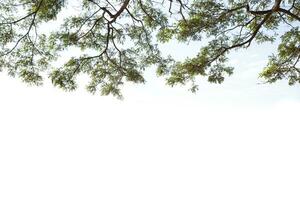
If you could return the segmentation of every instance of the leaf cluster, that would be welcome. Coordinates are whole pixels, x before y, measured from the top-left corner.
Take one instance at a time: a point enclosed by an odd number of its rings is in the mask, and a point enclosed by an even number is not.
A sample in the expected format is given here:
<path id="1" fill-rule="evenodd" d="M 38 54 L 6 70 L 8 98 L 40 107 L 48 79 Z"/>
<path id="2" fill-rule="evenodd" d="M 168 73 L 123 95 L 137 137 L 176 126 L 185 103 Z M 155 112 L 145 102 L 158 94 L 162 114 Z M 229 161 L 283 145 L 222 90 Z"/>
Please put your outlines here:
<path id="1" fill-rule="evenodd" d="M 99 92 L 104 95 L 111 94 L 121 98 L 121 88 L 126 82 L 145 83 L 143 72 L 150 67 L 156 67 L 157 75 L 165 77 L 166 83 L 172 86 L 179 84 L 191 84 L 191 91 L 197 91 L 196 77 L 205 77 L 210 83 L 222 83 L 226 76 L 233 74 L 233 68 L 227 65 L 227 56 L 233 50 L 249 47 L 253 43 L 273 42 L 280 37 L 282 41 L 278 47 L 278 53 L 270 56 L 269 63 L 260 74 L 269 84 L 287 78 L 290 84 L 300 83 L 299 65 L 300 49 L 300 35 L 299 31 L 300 13 L 300 2 L 296 0 L 268 0 L 264 1 L 254 0 L 229 0 L 225 1 L 203 0 L 164 0 L 160 1 L 142 0 L 105 1 L 95 0 L 78 0 L 74 1 L 62 0 L 1 0 L 0 5 L 0 58 L 1 70 L 7 71 L 9 75 L 19 77 L 25 82 L 35 85 L 41 85 L 45 76 L 49 77 L 54 85 L 68 91 L 75 90 L 78 86 L 77 77 L 82 74 L 88 75 L 89 79 L 87 90 L 93 93 Z M 208 44 L 199 49 L 199 53 L 194 57 L 180 62 L 170 57 L 163 57 L 158 47 L 158 43 L 164 43 L 174 40 L 182 42 L 201 41 L 203 37 L 209 39 Z M 73 48 L 81 50 L 81 56 L 73 56 L 60 66 L 54 65 L 55 61 L 65 52 Z M 44 27 L 57 21 L 63 21 L 59 29 L 45 33 Z M 74 12 L 70 15 L 65 15 L 71 8 L 70 4 L 74 2 L 81 11 Z"/>

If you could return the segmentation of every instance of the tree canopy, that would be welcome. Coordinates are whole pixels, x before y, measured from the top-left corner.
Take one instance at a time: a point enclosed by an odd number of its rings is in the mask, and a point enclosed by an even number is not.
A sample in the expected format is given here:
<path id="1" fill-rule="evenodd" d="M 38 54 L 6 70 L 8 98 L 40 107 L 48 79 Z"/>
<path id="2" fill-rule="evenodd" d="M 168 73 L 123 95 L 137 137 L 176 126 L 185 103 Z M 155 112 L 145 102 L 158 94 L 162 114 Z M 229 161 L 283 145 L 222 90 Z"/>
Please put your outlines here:
<path id="1" fill-rule="evenodd" d="M 50 78 L 55 86 L 68 90 L 76 89 L 78 76 L 82 74 L 88 75 L 89 79 L 87 90 L 93 93 L 99 91 L 104 95 L 112 94 L 121 97 L 120 87 L 126 82 L 142 83 L 146 81 L 142 75 L 146 68 L 155 67 L 158 76 L 164 76 L 168 85 L 173 86 L 177 84 L 191 84 L 191 91 L 197 91 L 197 83 L 194 79 L 199 76 L 206 77 L 209 82 L 216 83 L 222 83 L 225 77 L 233 73 L 233 68 L 226 63 L 229 52 L 235 49 L 248 48 L 254 41 L 260 43 L 281 40 L 276 54 L 270 55 L 268 63 L 259 76 L 265 79 L 269 84 L 282 79 L 287 79 L 289 84 L 300 83 L 300 70 L 298 63 L 300 56 L 300 0 L 169 0 L 34 0 L 0 0 L 0 70 L 7 71 L 9 75 L 19 77 L 25 82 L 36 85 L 42 84 L 44 78 Z M 162 56 L 157 44 L 176 40 L 181 42 L 200 41 L 203 37 L 210 41 L 203 46 L 195 57 L 180 62 L 173 58 Z M 70 48 L 79 48 L 82 55 L 73 57 L 61 66 L 56 66 L 55 61 Z M 76 2 L 78 11 L 69 15 L 65 14 L 70 4 Z M 60 23 L 60 29 L 47 31 L 47 26 L 54 22 Z"/>

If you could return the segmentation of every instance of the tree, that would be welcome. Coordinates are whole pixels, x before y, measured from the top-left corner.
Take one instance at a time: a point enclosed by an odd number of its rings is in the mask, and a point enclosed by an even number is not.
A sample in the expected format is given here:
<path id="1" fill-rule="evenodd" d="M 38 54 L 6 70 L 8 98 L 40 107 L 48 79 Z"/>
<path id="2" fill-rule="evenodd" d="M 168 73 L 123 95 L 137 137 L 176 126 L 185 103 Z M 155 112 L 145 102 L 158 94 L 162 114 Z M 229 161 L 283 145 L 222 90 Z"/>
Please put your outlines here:
<path id="1" fill-rule="evenodd" d="M 270 83 L 287 78 L 290 84 L 300 83 L 300 69 L 297 64 L 300 58 L 300 34 L 299 30 L 300 12 L 300 0 L 229 0 L 225 1 L 203 0 L 86 0 L 76 0 L 81 10 L 65 17 L 64 12 L 69 9 L 68 4 L 72 1 L 62 0 L 0 0 L 0 69 L 7 71 L 9 75 L 19 77 L 27 83 L 38 85 L 42 84 L 44 75 L 48 75 L 54 85 L 67 90 L 74 90 L 77 86 L 76 78 L 81 74 L 87 74 L 90 79 L 87 89 L 93 93 L 100 91 L 104 95 L 112 94 L 117 96 L 121 96 L 120 87 L 126 81 L 138 83 L 145 82 L 143 75 L 144 70 L 149 67 L 156 67 L 158 75 L 166 77 L 167 84 L 171 85 L 191 83 L 191 90 L 196 92 L 197 88 L 195 77 L 200 76 L 207 77 L 209 82 L 218 83 L 223 82 L 226 75 L 231 75 L 234 69 L 226 64 L 228 53 L 234 49 L 247 48 L 255 41 L 259 43 L 275 41 L 277 38 L 281 38 L 277 54 L 271 55 L 267 66 L 261 72 L 260 76 Z M 202 48 L 196 57 L 187 59 L 182 62 L 177 61 L 170 57 L 163 57 L 156 44 L 167 42 L 174 39 L 182 42 L 199 41 L 204 37 L 210 40 L 208 44 Z M 81 56 L 71 58 L 62 66 L 55 66 L 55 60 L 71 48 L 79 48 L 82 52 Z M 48 32 L 43 27 L 53 21 L 62 21 L 60 29 Z M 290 27 L 282 32 L 282 24 L 286 24 Z"/>

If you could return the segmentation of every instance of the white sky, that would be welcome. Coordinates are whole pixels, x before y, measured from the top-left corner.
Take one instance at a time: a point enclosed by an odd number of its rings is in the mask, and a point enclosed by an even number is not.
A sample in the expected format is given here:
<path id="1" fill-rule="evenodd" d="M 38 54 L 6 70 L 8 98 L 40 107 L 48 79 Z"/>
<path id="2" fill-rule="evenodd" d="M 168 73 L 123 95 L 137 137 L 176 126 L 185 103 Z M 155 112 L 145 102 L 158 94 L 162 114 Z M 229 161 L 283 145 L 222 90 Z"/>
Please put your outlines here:
<path id="1" fill-rule="evenodd" d="M 66 93 L 47 84 L 38 88 L 26 86 L 18 80 L 10 78 L 1 72 L 0 77 L 0 199 L 7 200 L 29 199 L 34 200 L 118 200 L 122 199 L 139 200 L 217 200 L 221 199 L 240 200 L 273 200 L 280 199 L 299 200 L 300 176 L 300 149 L 299 124 L 300 102 L 299 86 L 289 87 L 285 81 L 270 85 L 261 85 L 257 77 L 275 46 L 266 44 L 259 46 L 255 45 L 247 50 L 233 53 L 230 62 L 236 67 L 235 74 L 220 85 L 213 85 L 200 80 L 200 88 L 197 94 L 192 94 L 183 87 L 172 88 L 165 86 L 163 81 L 154 77 L 151 71 L 147 74 L 148 80 L 146 85 L 129 85 L 124 88 L 124 100 L 120 101 L 111 97 L 93 96 L 81 88 L 74 93 Z M 179 59 L 195 54 L 200 47 L 197 43 L 187 47 L 177 44 L 163 45 L 164 52 L 170 53 Z"/>

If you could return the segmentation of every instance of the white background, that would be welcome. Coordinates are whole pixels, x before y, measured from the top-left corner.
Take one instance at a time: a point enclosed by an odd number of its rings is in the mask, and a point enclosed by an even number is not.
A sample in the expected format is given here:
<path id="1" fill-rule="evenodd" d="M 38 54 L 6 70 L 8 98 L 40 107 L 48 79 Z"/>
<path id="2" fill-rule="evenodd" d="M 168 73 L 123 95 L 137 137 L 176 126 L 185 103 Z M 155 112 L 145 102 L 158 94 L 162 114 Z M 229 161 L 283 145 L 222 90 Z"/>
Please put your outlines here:
<path id="1" fill-rule="evenodd" d="M 143 199 L 169 200 L 180 199 L 228 199 L 232 200 L 247 199 L 265 200 L 270 199 L 299 199 L 300 175 L 300 154 L 299 119 L 300 104 L 294 100 L 283 100 L 262 104 L 239 101 L 221 104 L 196 99 L 202 94 L 176 98 L 177 93 L 188 94 L 183 90 L 177 90 L 172 93 L 172 89 L 162 86 L 161 91 L 167 91 L 172 94 L 157 96 L 135 94 L 139 89 L 135 88 L 125 96 L 125 101 L 119 101 L 109 97 L 92 96 L 81 90 L 74 93 L 66 93 L 48 86 L 40 88 L 30 88 L 16 80 L 1 75 L 0 134 L 0 200 L 17 200 L 21 199 L 40 200 L 122 199 L 138 200 Z"/>

